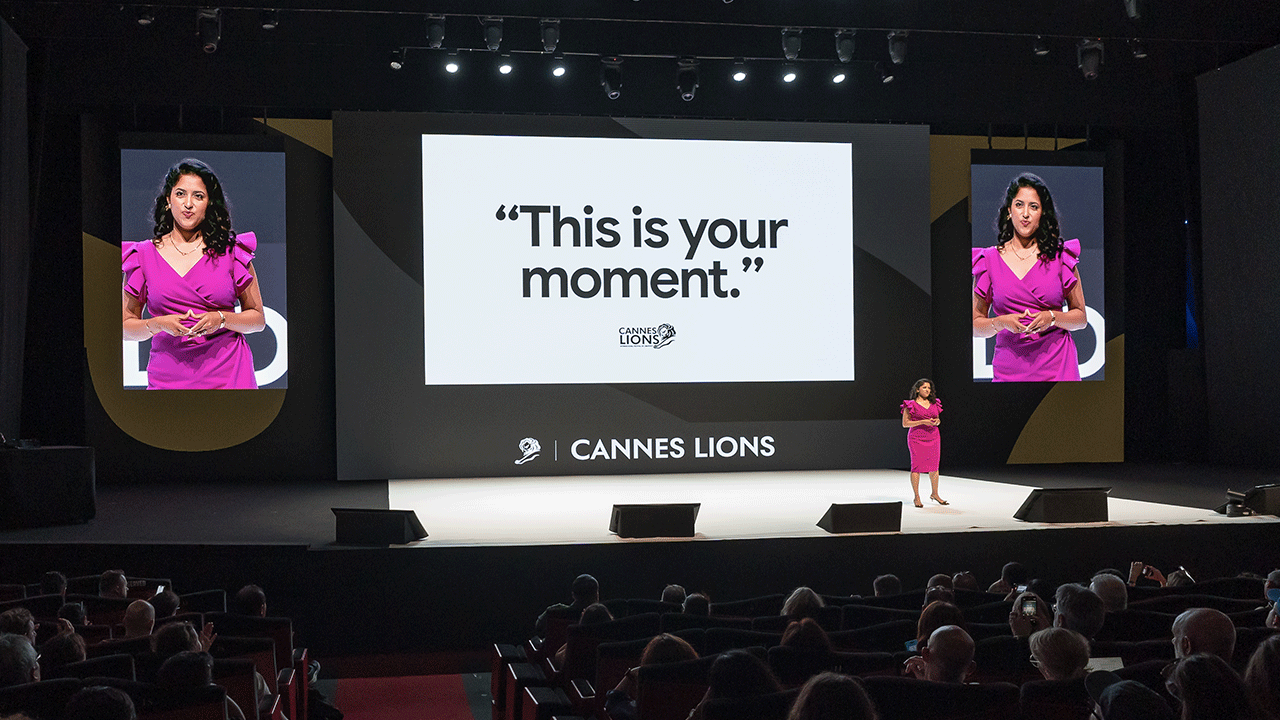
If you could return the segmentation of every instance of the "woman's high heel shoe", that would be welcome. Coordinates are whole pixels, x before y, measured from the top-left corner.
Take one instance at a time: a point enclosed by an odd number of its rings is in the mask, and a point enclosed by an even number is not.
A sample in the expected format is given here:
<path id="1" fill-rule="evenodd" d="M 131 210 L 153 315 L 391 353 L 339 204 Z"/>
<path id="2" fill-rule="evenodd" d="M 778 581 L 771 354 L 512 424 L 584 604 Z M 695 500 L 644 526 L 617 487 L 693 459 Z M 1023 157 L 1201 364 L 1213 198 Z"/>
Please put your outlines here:
<path id="1" fill-rule="evenodd" d="M 949 502 L 942 499 L 936 495 L 930 495 L 930 499 L 936 502 L 940 505 L 944 506 L 949 505 Z"/>
<path id="2" fill-rule="evenodd" d="M 921 500 L 917 497 L 914 500 L 914 506 L 918 508 L 922 508 L 923 504 Z"/>

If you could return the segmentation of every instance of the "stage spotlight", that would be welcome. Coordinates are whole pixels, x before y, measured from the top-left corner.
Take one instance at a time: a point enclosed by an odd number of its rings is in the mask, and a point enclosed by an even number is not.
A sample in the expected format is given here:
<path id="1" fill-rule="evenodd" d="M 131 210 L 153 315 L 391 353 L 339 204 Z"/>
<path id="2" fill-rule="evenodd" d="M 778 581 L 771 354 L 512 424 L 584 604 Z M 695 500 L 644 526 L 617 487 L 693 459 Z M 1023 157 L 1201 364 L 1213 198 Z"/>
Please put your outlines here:
<path id="1" fill-rule="evenodd" d="M 563 54 L 558 54 L 554 56 L 551 66 L 551 76 L 558 78 L 565 76 L 567 72 L 567 67 Z"/>
<path id="2" fill-rule="evenodd" d="M 443 15 L 428 15 L 426 23 L 426 34 L 428 47 L 432 49 L 439 49 L 443 47 L 446 27 L 446 17 Z"/>
<path id="3" fill-rule="evenodd" d="M 540 21 L 540 32 L 543 46 L 545 53 L 555 53 L 560 37 L 560 21 L 557 19 L 545 18 Z"/>
<path id="4" fill-rule="evenodd" d="M 847 71 L 842 67 L 837 66 L 833 71 L 831 78 L 831 82 L 834 84 L 842 84 L 847 78 Z"/>
<path id="5" fill-rule="evenodd" d="M 841 63 L 849 63 L 853 59 L 855 48 L 855 32 L 852 30 L 840 30 L 835 33 L 837 57 Z"/>
<path id="6" fill-rule="evenodd" d="M 677 85 L 682 99 L 687 102 L 694 99 L 699 83 L 698 59 L 685 58 L 678 61 L 677 80 Z"/>
<path id="7" fill-rule="evenodd" d="M 622 84 L 621 57 L 605 57 L 601 59 L 600 83 L 607 97 L 612 100 L 620 98 Z"/>
<path id="8" fill-rule="evenodd" d="M 510 56 L 505 54 L 501 57 L 497 67 L 498 72 L 502 75 L 509 75 L 513 71 L 514 67 Z"/>
<path id="9" fill-rule="evenodd" d="M 882 83 L 887 84 L 894 81 L 894 75 L 890 68 L 885 66 L 882 62 L 877 62 L 875 67 L 877 71 L 879 71 L 881 77 Z"/>
<path id="10" fill-rule="evenodd" d="M 1132 20 L 1137 20 L 1141 18 L 1141 4 L 1140 0 L 1124 0 L 1124 5 L 1127 16 Z"/>
<path id="11" fill-rule="evenodd" d="M 801 29 L 787 28 L 782 30 L 782 44 L 784 57 L 789 61 L 794 61 L 798 58 L 801 47 Z"/>
<path id="12" fill-rule="evenodd" d="M 459 72 L 460 68 L 459 58 L 456 52 L 450 52 L 447 58 L 444 67 L 445 71 L 450 74 L 455 74 Z"/>
<path id="13" fill-rule="evenodd" d="M 198 33 L 203 51 L 210 54 L 217 51 L 221 36 L 221 8 L 197 8 L 197 23 Z"/>
<path id="14" fill-rule="evenodd" d="M 400 70 L 404 67 L 406 60 L 406 51 L 403 47 L 396 50 L 392 50 L 390 56 L 389 65 L 392 70 Z"/>
<path id="15" fill-rule="evenodd" d="M 889 55 L 894 65 L 900 65 L 905 62 L 907 49 L 907 32 L 903 31 L 893 31 L 888 34 Z"/>
<path id="16" fill-rule="evenodd" d="M 501 46 L 503 35 L 503 22 L 502 18 L 492 17 L 486 17 L 481 19 L 485 44 L 490 51 L 498 51 Z"/>
<path id="17" fill-rule="evenodd" d="M 1079 41 L 1077 48 L 1078 67 L 1086 79 L 1092 80 L 1097 78 L 1104 60 L 1104 45 L 1100 39 L 1090 39 L 1086 38 Z"/>
<path id="18" fill-rule="evenodd" d="M 1144 43 L 1140 39 L 1135 38 L 1129 42 L 1134 59 L 1146 59 L 1148 56 Z"/>
<path id="19" fill-rule="evenodd" d="M 155 17 L 155 10 L 150 6 L 141 6 L 137 8 L 135 18 L 138 25 L 143 26 L 149 26 L 153 24 Z"/>
<path id="20" fill-rule="evenodd" d="M 731 75 L 732 80 L 735 82 L 742 82 L 746 80 L 748 76 L 744 59 L 738 57 L 734 63 Z"/>
<path id="21" fill-rule="evenodd" d="M 279 15 L 277 9 L 263 9 L 260 15 L 260 25 L 263 30 L 271 31 L 277 29 L 279 24 Z"/>
<path id="22" fill-rule="evenodd" d="M 797 79 L 798 75 L 795 66 L 789 64 L 784 66 L 781 78 L 784 83 L 792 83 Z"/>
<path id="23" fill-rule="evenodd" d="M 1047 43 L 1042 36 L 1037 36 L 1033 45 L 1033 53 L 1038 56 L 1045 56 L 1049 54 L 1049 48 Z"/>

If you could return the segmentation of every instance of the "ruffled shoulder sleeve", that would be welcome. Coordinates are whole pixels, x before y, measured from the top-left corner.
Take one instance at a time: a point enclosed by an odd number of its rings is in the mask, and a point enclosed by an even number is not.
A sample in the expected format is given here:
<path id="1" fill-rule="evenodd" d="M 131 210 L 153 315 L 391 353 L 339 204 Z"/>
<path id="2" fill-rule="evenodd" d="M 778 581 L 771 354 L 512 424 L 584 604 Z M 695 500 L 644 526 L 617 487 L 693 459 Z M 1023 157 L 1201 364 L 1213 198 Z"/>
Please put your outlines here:
<path id="1" fill-rule="evenodd" d="M 242 292 L 252 283 L 253 277 L 248 268 L 255 256 L 257 243 L 255 234 L 251 232 L 237 233 L 231 253 L 234 261 L 232 271 L 235 288 L 237 295 Z"/>
<path id="2" fill-rule="evenodd" d="M 142 265 L 142 255 L 145 244 L 151 244 L 150 240 L 135 242 L 122 242 L 122 270 L 124 278 L 124 290 L 136 298 L 145 299 L 146 287 L 146 277 Z"/>
<path id="3" fill-rule="evenodd" d="M 1064 292 L 1074 286 L 1078 281 L 1074 272 L 1079 262 L 1081 250 L 1081 245 L 1079 239 L 1071 239 L 1063 242 L 1063 248 L 1059 256 L 1061 264 L 1060 276 Z"/>
<path id="4" fill-rule="evenodd" d="M 914 401 L 910 400 L 904 400 L 900 406 L 900 410 L 906 412 L 910 413 L 910 405 L 914 404 Z"/>
<path id="5" fill-rule="evenodd" d="M 974 286 L 973 293 L 985 300 L 990 301 L 992 297 L 991 279 L 989 273 L 988 252 L 994 248 L 973 248 L 971 264 Z"/>
<path id="6" fill-rule="evenodd" d="M 940 399 L 933 399 L 933 404 L 937 409 L 938 413 L 941 413 L 943 409 Z"/>

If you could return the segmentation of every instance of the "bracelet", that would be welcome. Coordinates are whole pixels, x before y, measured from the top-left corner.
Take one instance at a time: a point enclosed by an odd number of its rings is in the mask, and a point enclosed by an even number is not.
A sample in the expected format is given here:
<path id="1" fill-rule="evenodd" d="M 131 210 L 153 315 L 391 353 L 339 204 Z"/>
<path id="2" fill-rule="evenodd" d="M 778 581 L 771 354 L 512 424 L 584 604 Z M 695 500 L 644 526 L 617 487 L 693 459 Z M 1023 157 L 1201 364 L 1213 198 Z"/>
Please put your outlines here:
<path id="1" fill-rule="evenodd" d="M 1051 317 L 1050 327 L 1055 326 L 1056 326 L 1056 315 L 1052 309 L 1050 309 Z"/>
<path id="2" fill-rule="evenodd" d="M 144 326 L 145 326 L 149 333 L 149 336 L 153 337 L 155 333 L 151 328 L 149 324 L 149 320 L 144 322 Z"/>
<path id="3" fill-rule="evenodd" d="M 220 310 L 218 310 L 221 320 L 219 330 L 225 328 L 225 322 L 226 320 L 224 312 Z"/>

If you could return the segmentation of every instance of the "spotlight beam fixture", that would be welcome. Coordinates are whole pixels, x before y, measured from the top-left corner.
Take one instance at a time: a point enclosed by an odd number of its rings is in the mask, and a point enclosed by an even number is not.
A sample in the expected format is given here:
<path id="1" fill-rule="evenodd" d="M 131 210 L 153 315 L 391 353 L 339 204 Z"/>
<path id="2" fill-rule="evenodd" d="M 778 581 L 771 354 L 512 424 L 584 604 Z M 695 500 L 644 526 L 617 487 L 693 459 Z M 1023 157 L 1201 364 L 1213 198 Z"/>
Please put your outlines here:
<path id="1" fill-rule="evenodd" d="M 907 48 L 907 39 L 908 33 L 904 31 L 893 31 L 888 34 L 889 57 L 894 65 L 900 65 L 905 63 Z"/>
<path id="2" fill-rule="evenodd" d="M 1077 45 L 1077 53 L 1078 67 L 1086 80 L 1093 80 L 1097 78 L 1104 60 L 1104 43 L 1099 39 L 1086 38 L 1079 41 Z"/>
<path id="3" fill-rule="evenodd" d="M 202 7 L 197 9 L 197 30 L 203 51 L 209 54 L 215 53 L 218 48 L 221 36 L 222 25 L 221 20 L 221 9 L 214 7 Z"/>
<path id="4" fill-rule="evenodd" d="M 840 30 L 835 33 L 836 53 L 840 62 L 846 64 L 851 62 L 853 58 L 855 49 L 855 30 Z"/>
<path id="5" fill-rule="evenodd" d="M 694 58 L 683 58 L 678 61 L 677 78 L 677 86 L 682 100 L 688 102 L 694 100 L 699 83 L 699 61 Z"/>
<path id="6" fill-rule="evenodd" d="M 622 84 L 622 73 L 621 69 L 622 59 L 618 57 L 603 57 L 601 60 L 600 83 L 607 97 L 611 100 L 615 100 L 620 97 Z"/>
<path id="7" fill-rule="evenodd" d="M 261 11 L 260 18 L 260 25 L 262 29 L 267 31 L 276 30 L 279 25 L 279 14 L 277 9 L 268 8 Z"/>
<path id="8" fill-rule="evenodd" d="M 560 39 L 560 19 L 544 18 L 540 20 L 540 33 L 544 52 L 549 53 L 555 53 Z"/>
<path id="9" fill-rule="evenodd" d="M 405 48 L 399 48 L 401 49 L 392 50 L 390 55 L 389 66 L 392 70 L 400 70 L 404 67 L 406 59 L 406 52 Z"/>
<path id="10" fill-rule="evenodd" d="M 155 9 L 151 6 L 139 6 L 136 10 L 136 14 L 135 19 L 137 24 L 141 26 L 149 26 L 153 24 L 155 19 Z"/>
<path id="11" fill-rule="evenodd" d="M 496 52 L 500 50 L 503 37 L 503 19 L 498 17 L 485 17 L 480 19 L 483 29 L 484 42 L 488 50 Z"/>
<path id="12" fill-rule="evenodd" d="M 801 38 L 802 30 L 795 28 L 784 28 L 782 31 L 782 44 L 784 57 L 789 61 L 794 62 L 799 56 L 801 45 Z"/>
<path id="13" fill-rule="evenodd" d="M 443 15 L 428 15 L 426 23 L 426 34 L 428 47 L 432 49 L 439 49 L 443 47 L 445 35 L 445 29 L 446 17 Z"/>

